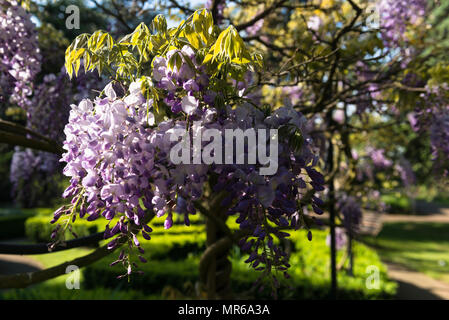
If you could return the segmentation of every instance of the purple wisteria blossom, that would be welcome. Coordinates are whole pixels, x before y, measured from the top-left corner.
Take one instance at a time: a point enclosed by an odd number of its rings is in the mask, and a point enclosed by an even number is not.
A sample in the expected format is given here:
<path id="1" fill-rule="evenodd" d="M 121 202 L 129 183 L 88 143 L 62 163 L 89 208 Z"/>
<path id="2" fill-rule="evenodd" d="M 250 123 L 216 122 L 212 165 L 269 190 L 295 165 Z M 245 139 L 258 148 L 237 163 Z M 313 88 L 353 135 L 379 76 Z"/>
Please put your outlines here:
<path id="1" fill-rule="evenodd" d="M 409 36 L 407 33 L 409 25 L 414 25 L 423 24 L 425 18 L 427 6 L 427 0 L 381 0 L 378 5 L 380 22 L 381 34 L 385 47 L 392 49 L 400 49 L 403 58 L 402 65 L 404 68 L 409 62 L 413 54 L 414 54 L 412 46 L 407 45 L 410 41 Z"/>
<path id="2" fill-rule="evenodd" d="M 163 57 L 156 57 L 153 62 L 153 85 L 163 97 L 161 101 L 166 109 L 173 114 L 173 118 L 155 122 L 154 100 L 143 97 L 140 82 L 132 82 L 123 96 L 114 89 L 114 83 L 109 83 L 102 91 L 104 95 L 93 99 L 84 99 L 77 105 L 72 105 L 68 123 L 65 128 L 64 154 L 61 160 L 66 163 L 64 174 L 72 179 L 63 196 L 72 198 L 72 207 L 64 207 L 55 214 L 54 223 L 64 214 L 73 214 L 75 207 L 86 220 L 94 220 L 102 217 L 110 221 L 105 238 L 116 236 L 110 246 L 115 247 L 120 236 L 133 240 L 129 243 L 140 248 L 136 235 L 141 232 L 145 239 L 149 239 L 148 214 L 152 212 L 159 218 L 163 218 L 165 229 L 172 227 L 174 213 L 183 214 L 188 226 L 189 214 L 196 214 L 196 201 L 203 201 L 205 185 L 210 185 L 214 194 L 225 194 L 221 206 L 226 209 L 228 215 L 238 216 L 236 221 L 247 235 L 240 242 L 243 250 L 251 252 L 248 261 L 256 270 L 273 267 L 286 271 L 289 266 L 287 256 L 273 241 L 273 236 L 283 238 L 289 235 L 276 227 L 292 226 L 296 228 L 300 226 L 301 199 L 308 190 L 318 192 L 324 189 L 324 178 L 314 167 L 319 161 L 307 131 L 307 118 L 290 107 L 280 107 L 268 116 L 249 103 L 220 107 L 215 104 L 215 99 L 206 99 L 207 95 L 218 96 L 209 83 L 209 77 L 201 66 L 197 64 L 193 50 L 187 46 L 179 50 L 172 50 Z M 280 129 L 285 126 L 299 130 L 304 141 L 298 150 L 292 147 L 288 137 L 279 137 L 278 170 L 274 175 L 260 175 L 259 170 L 264 164 L 227 164 L 222 163 L 207 164 L 173 163 L 170 156 L 173 148 L 178 142 L 170 139 L 173 133 L 180 130 L 191 138 L 206 129 L 215 129 L 222 132 L 226 129 Z M 168 67 L 168 60 L 175 54 L 179 54 L 183 63 L 172 68 Z M 322 201 L 315 195 L 312 199 L 312 206 L 316 213 L 321 213 Z M 246 160 L 253 149 L 249 147 L 243 151 Z M 269 243 L 270 256 L 263 249 L 264 243 Z M 209 141 L 201 141 L 201 150 L 208 146 Z M 201 122 L 201 127 L 194 127 L 192 120 Z M 211 186 L 210 177 L 215 177 Z M 187 56 L 194 65 L 187 62 Z"/>
<path id="3" fill-rule="evenodd" d="M 367 151 L 368 156 L 371 158 L 374 165 L 375 166 L 379 168 L 387 168 L 392 166 L 393 162 L 389 159 L 386 158 L 384 154 L 385 150 L 383 149 L 377 149 L 370 147 L 368 147 L 366 151 Z"/>
<path id="4" fill-rule="evenodd" d="M 343 228 L 337 228 L 339 227 L 335 228 L 335 233 L 336 249 L 339 250 L 343 249 L 346 247 L 348 239 L 346 234 L 346 230 Z M 329 233 L 326 238 L 326 245 L 330 247 L 331 243 L 331 237 Z"/>
<path id="5" fill-rule="evenodd" d="M 35 87 L 33 96 L 30 104 L 27 108 L 28 112 L 26 127 L 58 143 L 63 143 L 64 137 L 63 130 L 68 121 L 71 103 L 79 103 L 79 97 L 92 95 L 92 89 L 100 89 L 102 79 L 93 73 L 83 74 L 70 81 L 63 67 L 58 75 L 50 74 L 45 76 L 42 82 Z M 59 184 L 55 182 L 62 168 L 58 156 L 42 151 L 38 151 L 17 147 L 14 153 L 10 173 L 10 180 L 12 184 L 12 195 L 16 202 L 25 207 L 30 207 L 47 203 L 60 191 Z"/>
<path id="6" fill-rule="evenodd" d="M 32 82 L 37 73 L 40 71 L 41 63 L 41 57 L 38 45 L 36 26 L 31 22 L 31 15 L 15 1 L 0 0 L 0 103 L 14 103 L 25 109 L 30 105 L 30 97 L 32 93 Z"/>

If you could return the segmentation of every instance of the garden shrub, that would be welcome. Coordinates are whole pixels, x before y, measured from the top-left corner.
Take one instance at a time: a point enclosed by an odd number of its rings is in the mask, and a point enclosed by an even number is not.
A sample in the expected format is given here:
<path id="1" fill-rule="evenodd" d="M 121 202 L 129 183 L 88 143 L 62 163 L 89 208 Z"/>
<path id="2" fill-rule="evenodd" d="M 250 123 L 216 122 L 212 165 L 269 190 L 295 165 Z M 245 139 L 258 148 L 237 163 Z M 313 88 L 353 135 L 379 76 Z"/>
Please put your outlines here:
<path id="1" fill-rule="evenodd" d="M 133 274 L 129 280 L 117 281 L 116 277 L 123 273 L 123 266 L 108 266 L 115 258 L 111 256 L 107 257 L 88 267 L 83 270 L 84 284 L 87 288 L 103 287 L 123 290 L 131 289 L 140 290 L 146 294 L 158 295 L 167 287 L 182 291 L 196 283 L 198 279 L 198 265 L 201 253 L 204 248 L 205 237 L 203 233 L 170 234 L 171 228 L 165 235 L 155 235 L 150 242 L 144 244 L 144 248 L 149 262 L 145 264 L 138 263 L 143 275 Z M 306 231 L 301 230 L 292 233 L 292 239 L 294 244 L 291 257 L 290 281 L 278 291 L 280 299 L 330 299 L 329 249 L 325 242 L 327 231 L 313 230 L 314 241 L 308 242 Z M 387 279 L 386 269 L 375 252 L 364 245 L 355 242 L 354 247 L 355 262 L 354 271 L 354 277 L 348 275 L 343 271 L 339 272 L 339 299 L 387 299 L 393 297 L 396 291 L 396 284 Z M 246 256 L 241 254 L 236 246 L 232 252 L 233 271 L 231 277 L 231 286 L 233 291 L 245 298 L 267 299 L 271 298 L 271 290 L 267 287 L 259 291 L 254 289 L 253 285 L 259 274 L 251 270 L 245 262 Z M 366 288 L 366 268 L 370 265 L 378 266 L 380 273 L 380 288 L 370 290 Z M 338 252 L 338 259 L 342 257 L 342 252 Z M 190 228 L 183 228 L 188 232 Z"/>
<path id="2" fill-rule="evenodd" d="M 32 213 L 19 213 L 15 214 L 0 216 L 0 239 L 7 239 L 25 236 L 25 224 L 26 220 L 32 216 Z"/>
<path id="3" fill-rule="evenodd" d="M 26 220 L 25 225 L 25 233 L 28 239 L 32 240 L 36 242 L 47 242 L 51 240 L 51 234 L 56 226 L 49 223 L 52 219 L 48 216 L 35 216 L 37 217 L 32 217 Z M 103 221 L 93 223 L 85 221 L 81 219 L 77 224 L 73 225 L 72 229 L 77 235 L 79 237 L 87 236 L 104 230 L 106 223 Z M 66 232 L 66 240 L 74 239 L 75 238 L 70 232 Z"/>
<path id="4" fill-rule="evenodd" d="M 408 214 L 412 213 L 412 204 L 410 198 L 406 196 L 399 194 L 386 194 L 381 197 L 382 201 L 387 205 L 388 209 L 387 209 L 389 213 L 395 213 Z"/>

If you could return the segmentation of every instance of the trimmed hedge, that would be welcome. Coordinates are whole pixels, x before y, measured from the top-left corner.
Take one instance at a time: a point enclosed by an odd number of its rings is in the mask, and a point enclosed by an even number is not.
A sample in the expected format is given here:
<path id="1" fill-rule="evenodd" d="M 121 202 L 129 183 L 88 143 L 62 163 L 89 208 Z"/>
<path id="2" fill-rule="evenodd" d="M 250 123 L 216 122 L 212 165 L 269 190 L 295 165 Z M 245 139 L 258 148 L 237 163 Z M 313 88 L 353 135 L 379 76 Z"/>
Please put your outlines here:
<path id="1" fill-rule="evenodd" d="M 30 218 L 34 214 L 30 213 L 19 213 L 17 214 L 12 214 L 0 216 L 0 239 L 8 239 L 20 237 L 25 237 L 25 226 L 26 220 Z"/>
<path id="2" fill-rule="evenodd" d="M 25 225 L 25 233 L 28 238 L 36 242 L 47 242 L 51 240 L 51 234 L 55 228 L 55 224 L 50 224 L 51 218 L 48 216 L 35 216 L 37 217 L 32 217 L 26 220 Z M 105 221 L 93 222 L 89 222 L 85 220 L 80 219 L 72 225 L 72 229 L 77 235 L 79 237 L 87 236 L 104 230 L 106 223 Z M 69 240 L 75 237 L 68 231 L 66 233 L 66 239 Z"/>
<path id="3" fill-rule="evenodd" d="M 46 242 L 50 240 L 51 234 L 56 225 L 50 224 L 52 218 L 48 215 L 41 215 L 29 218 L 30 214 L 26 218 L 24 235 L 26 235 L 31 240 L 38 242 Z M 169 230 L 164 229 L 163 225 L 164 221 L 163 219 L 158 219 L 161 221 L 153 221 L 152 226 L 153 230 L 152 235 L 163 235 L 167 233 L 173 234 L 199 233 L 197 234 L 203 233 L 205 227 L 199 219 L 195 219 L 195 224 L 188 226 L 177 224 L 173 225 Z M 72 230 L 80 237 L 85 236 L 102 231 L 104 230 L 108 222 L 104 219 L 99 219 L 96 221 L 91 222 L 78 218 L 72 225 Z M 68 230 L 65 235 L 67 240 L 75 238 Z M 112 225 L 116 224 L 114 220 L 111 224 Z"/>
<path id="4" fill-rule="evenodd" d="M 194 214 L 194 215 L 190 214 L 189 217 L 190 223 L 192 226 L 197 225 L 203 225 L 205 221 L 204 217 L 202 215 L 198 214 Z M 174 213 L 173 218 L 173 226 L 179 225 L 180 226 L 185 226 L 184 221 L 184 216 L 185 215 L 181 214 Z M 159 218 L 156 217 L 151 223 L 151 225 L 156 226 L 164 226 L 165 217 Z"/>
<path id="5" fill-rule="evenodd" d="M 105 287 L 112 289 L 127 290 L 132 289 L 141 291 L 146 294 L 158 295 L 162 293 L 165 288 L 170 287 L 182 292 L 185 288 L 190 287 L 198 280 L 198 265 L 200 256 L 204 249 L 205 234 L 171 234 L 169 229 L 165 235 L 156 235 L 149 241 L 142 241 L 149 263 L 144 264 L 138 263 L 144 275 L 132 275 L 130 282 L 115 279 L 125 272 L 124 267 L 120 265 L 109 267 L 110 263 L 115 260 L 118 253 L 105 258 L 83 270 L 84 284 L 87 288 Z M 290 280 L 279 279 L 285 284 L 278 292 L 280 299 L 330 299 L 329 250 L 325 243 L 327 232 L 318 230 L 313 231 L 313 241 L 309 242 L 305 231 L 301 230 L 292 234 L 294 245 L 291 260 Z M 355 260 L 354 277 L 348 275 L 343 271 L 339 272 L 339 299 L 388 299 L 393 297 L 396 291 L 396 284 L 387 279 L 386 270 L 380 261 L 376 252 L 356 242 L 354 246 Z M 240 254 L 238 248 L 234 248 L 231 259 L 233 266 L 233 271 L 231 277 L 231 285 L 234 292 L 239 293 L 245 293 L 245 298 L 267 299 L 271 298 L 270 288 L 266 288 L 260 292 L 254 290 L 253 285 L 259 275 L 244 262 L 246 256 Z M 380 271 L 380 288 L 371 290 L 366 288 L 366 267 L 372 265 L 378 266 Z M 341 258 L 342 252 L 337 256 Z"/>
<path id="6" fill-rule="evenodd" d="M 412 203 L 409 197 L 402 195 L 399 193 L 393 193 L 391 194 L 386 194 L 381 196 L 381 200 L 386 204 L 388 208 L 387 209 L 388 213 L 395 214 L 411 214 L 412 212 Z"/>

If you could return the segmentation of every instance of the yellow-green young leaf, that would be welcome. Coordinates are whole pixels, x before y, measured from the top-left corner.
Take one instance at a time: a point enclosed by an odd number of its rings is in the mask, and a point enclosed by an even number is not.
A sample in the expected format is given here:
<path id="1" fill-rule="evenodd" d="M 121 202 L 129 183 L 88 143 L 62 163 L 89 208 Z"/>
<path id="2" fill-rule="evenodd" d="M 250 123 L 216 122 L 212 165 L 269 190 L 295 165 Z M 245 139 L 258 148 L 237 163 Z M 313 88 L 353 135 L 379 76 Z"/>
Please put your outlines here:
<path id="1" fill-rule="evenodd" d="M 184 29 L 181 33 L 180 35 L 181 37 L 185 37 L 189 42 L 193 48 L 197 49 L 197 50 L 201 48 L 202 45 L 201 41 L 201 37 L 197 34 L 195 32 L 191 26 L 190 25 L 186 25 Z"/>
<path id="2" fill-rule="evenodd" d="M 233 54 L 234 50 L 234 42 L 232 36 L 230 36 L 228 35 L 225 40 L 224 43 L 224 47 L 223 47 L 225 54 L 226 52 L 227 57 L 231 58 L 236 55 Z"/>
<path id="3" fill-rule="evenodd" d="M 213 30 L 213 18 L 211 12 L 210 12 L 207 10 L 203 10 L 204 20 L 205 32 L 206 30 L 208 34 L 211 34 Z"/>
<path id="4" fill-rule="evenodd" d="M 65 55 L 65 64 L 66 70 L 71 79 L 72 78 L 73 72 L 73 64 L 76 63 L 76 60 L 79 60 L 83 54 L 87 43 L 89 38 L 88 34 L 85 33 L 78 36 L 66 50 Z"/>
<path id="5" fill-rule="evenodd" d="M 206 64 L 213 60 L 214 57 L 213 54 L 208 53 L 205 57 L 203 61 L 203 64 Z"/>
<path id="6" fill-rule="evenodd" d="M 72 65 L 75 65 L 75 75 L 77 75 L 80 65 L 80 59 L 85 50 L 86 49 L 80 48 L 82 49 L 76 49 L 69 51 L 70 47 L 69 46 L 68 53 L 68 59 L 66 56 L 66 68 L 68 73 L 71 78 L 72 76 L 73 70 Z"/>
<path id="7" fill-rule="evenodd" d="M 189 38 L 193 37 L 197 38 L 201 41 L 198 45 L 194 39 L 194 45 L 198 49 L 200 48 L 199 45 L 203 45 L 209 46 L 213 42 L 213 38 L 211 35 L 213 31 L 213 21 L 212 16 L 206 9 L 197 10 L 193 15 L 191 23 L 187 24 L 185 29 L 189 30 L 186 34 Z M 196 32 L 193 35 L 192 31 Z"/>
<path id="8" fill-rule="evenodd" d="M 197 49 L 197 50 L 201 48 L 202 46 L 201 38 L 196 34 L 187 34 L 186 37 L 193 48 Z"/>
<path id="9" fill-rule="evenodd" d="M 167 31 L 167 23 L 165 18 L 163 15 L 159 14 L 153 20 L 153 29 L 159 32 L 164 33 Z"/>
<path id="10" fill-rule="evenodd" d="M 73 57 L 73 60 L 79 60 L 86 50 L 83 48 L 79 48 L 81 49 L 76 50 Z"/>
<path id="11" fill-rule="evenodd" d="M 131 44 L 134 46 L 135 46 L 139 43 L 139 39 L 141 34 L 141 31 L 136 29 L 132 34 L 131 40 Z"/>
<path id="12" fill-rule="evenodd" d="M 176 46 L 170 45 L 167 51 L 175 50 L 179 50 L 178 49 Z"/>
<path id="13" fill-rule="evenodd" d="M 70 58 L 71 52 L 71 46 L 70 46 L 66 49 L 65 58 L 65 65 L 66 71 L 68 74 L 70 78 L 71 76 L 71 62 Z"/>
<path id="14" fill-rule="evenodd" d="M 74 42 L 70 45 L 71 50 L 87 46 L 90 35 L 86 33 L 83 33 L 75 38 Z"/>
<path id="15" fill-rule="evenodd" d="M 220 57 L 219 56 L 221 52 L 221 45 L 223 41 L 224 37 L 225 39 L 226 34 L 222 33 L 219 37 L 215 43 L 211 48 L 211 49 L 213 53 L 214 58 Z"/>
<path id="16" fill-rule="evenodd" d="M 97 31 L 92 34 L 92 35 L 88 40 L 87 45 L 88 49 L 94 52 L 95 52 L 97 45 L 100 31 Z"/>
<path id="17" fill-rule="evenodd" d="M 240 64 L 247 64 L 251 62 L 252 61 L 248 59 L 243 57 L 236 57 L 238 58 L 234 58 L 230 61 L 233 63 Z"/>
<path id="18" fill-rule="evenodd" d="M 96 52 L 106 47 L 111 50 L 114 45 L 114 41 L 113 38 L 109 34 L 99 30 L 94 33 L 89 39 L 88 43 L 88 47 L 91 51 Z"/>
<path id="19" fill-rule="evenodd" d="M 99 34 L 99 39 L 96 45 L 95 51 L 99 50 L 101 48 L 105 41 L 108 35 L 109 34 L 105 33 L 100 36 Z"/>
<path id="20" fill-rule="evenodd" d="M 196 25 L 200 25 L 201 23 L 201 17 L 198 10 L 194 12 L 192 20 L 193 25 L 196 27 Z"/>
<path id="21" fill-rule="evenodd" d="M 81 65 L 81 60 L 79 59 L 75 61 L 75 71 L 74 69 L 75 73 L 75 76 L 79 75 L 78 74 L 79 69 Z"/>
<path id="22" fill-rule="evenodd" d="M 182 64 L 182 59 L 179 53 L 180 52 L 175 52 L 170 58 L 168 62 L 168 67 L 170 70 L 174 70 L 175 65 L 178 71 L 179 70 Z"/>
<path id="23" fill-rule="evenodd" d="M 85 51 L 84 54 L 83 59 L 84 65 L 84 69 L 85 73 L 87 73 L 89 69 L 90 63 L 90 55 L 88 51 Z"/>
<path id="24" fill-rule="evenodd" d="M 72 64 L 71 63 L 69 64 L 66 63 L 65 65 L 66 71 L 70 78 L 71 80 L 72 76 L 73 70 L 72 68 Z"/>

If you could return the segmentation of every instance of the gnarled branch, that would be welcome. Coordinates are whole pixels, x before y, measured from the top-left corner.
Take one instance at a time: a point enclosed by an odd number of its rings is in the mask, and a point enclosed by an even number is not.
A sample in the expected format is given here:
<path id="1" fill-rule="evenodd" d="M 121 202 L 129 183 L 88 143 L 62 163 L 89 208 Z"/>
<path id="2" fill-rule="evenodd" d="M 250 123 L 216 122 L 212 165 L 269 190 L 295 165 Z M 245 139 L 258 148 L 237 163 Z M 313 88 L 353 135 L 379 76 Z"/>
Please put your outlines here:
<path id="1" fill-rule="evenodd" d="M 17 288 L 24 288 L 33 284 L 39 283 L 56 277 L 65 274 L 66 270 L 69 265 L 75 265 L 80 268 L 91 264 L 99 260 L 113 252 L 118 246 L 113 249 L 108 249 L 106 244 L 105 246 L 99 248 L 87 255 L 58 265 L 50 268 L 34 272 L 23 273 L 10 275 L 4 275 L 0 276 L 0 289 Z"/>

